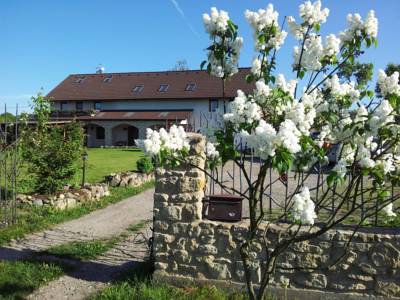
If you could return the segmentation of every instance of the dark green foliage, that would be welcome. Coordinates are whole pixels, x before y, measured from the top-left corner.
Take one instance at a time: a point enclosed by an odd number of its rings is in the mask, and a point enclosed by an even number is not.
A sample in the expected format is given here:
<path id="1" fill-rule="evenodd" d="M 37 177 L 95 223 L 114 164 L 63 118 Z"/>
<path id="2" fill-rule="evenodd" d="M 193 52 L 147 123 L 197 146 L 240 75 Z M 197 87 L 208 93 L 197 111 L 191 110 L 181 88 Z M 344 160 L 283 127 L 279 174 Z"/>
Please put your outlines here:
<path id="1" fill-rule="evenodd" d="M 338 73 L 338 76 L 343 79 L 345 79 L 349 81 L 354 77 L 354 78 L 359 86 L 365 86 L 372 79 L 373 73 L 373 64 L 371 63 L 362 63 L 358 62 L 352 63 L 348 61 L 342 65 Z"/>
<path id="2" fill-rule="evenodd" d="M 34 127 L 26 127 L 22 133 L 21 146 L 21 154 L 24 161 L 28 163 L 28 172 L 33 181 L 33 186 L 35 191 L 41 193 L 50 194 L 55 192 L 72 179 L 79 168 L 78 164 L 82 151 L 83 132 L 80 125 L 75 122 L 59 125 L 49 124 L 50 108 L 50 101 L 40 94 L 35 98 L 33 98 L 33 107 L 36 123 Z"/>
<path id="3" fill-rule="evenodd" d="M 7 121 L 8 122 L 15 122 L 16 118 L 13 114 L 9 113 L 2 113 L 4 114 L 0 114 L 0 123 Z"/>
<path id="4" fill-rule="evenodd" d="M 155 168 L 154 165 L 153 161 L 151 157 L 146 156 L 139 159 L 136 164 L 137 166 L 138 171 L 142 173 L 149 174 L 153 172 Z"/>

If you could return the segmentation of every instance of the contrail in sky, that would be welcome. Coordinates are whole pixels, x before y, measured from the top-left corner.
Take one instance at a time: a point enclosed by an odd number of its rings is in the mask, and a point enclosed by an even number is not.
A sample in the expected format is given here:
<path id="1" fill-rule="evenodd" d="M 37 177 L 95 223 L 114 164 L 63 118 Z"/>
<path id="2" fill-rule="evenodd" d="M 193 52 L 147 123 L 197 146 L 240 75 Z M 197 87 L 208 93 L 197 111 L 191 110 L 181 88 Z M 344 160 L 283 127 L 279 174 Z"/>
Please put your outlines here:
<path id="1" fill-rule="evenodd" d="M 193 27 L 186 17 L 185 13 L 184 12 L 177 1 L 178 0 L 170 0 L 173 5 L 178 13 L 180 14 L 182 18 L 187 24 L 192 32 L 199 38 L 200 38 L 200 36 L 199 34 Z"/>

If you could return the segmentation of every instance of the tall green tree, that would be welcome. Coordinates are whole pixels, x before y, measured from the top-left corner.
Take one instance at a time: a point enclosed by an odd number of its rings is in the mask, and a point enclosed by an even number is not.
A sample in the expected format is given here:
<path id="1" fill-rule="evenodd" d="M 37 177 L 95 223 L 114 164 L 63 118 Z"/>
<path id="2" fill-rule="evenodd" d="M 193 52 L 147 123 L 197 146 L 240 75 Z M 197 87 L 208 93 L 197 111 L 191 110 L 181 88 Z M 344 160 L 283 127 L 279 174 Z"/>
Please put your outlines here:
<path id="1" fill-rule="evenodd" d="M 21 136 L 21 152 L 23 160 L 28 163 L 28 172 L 32 175 L 33 181 L 33 186 L 36 192 L 50 194 L 55 192 L 72 179 L 78 170 L 78 161 L 81 156 L 82 151 L 83 131 L 80 125 L 75 121 L 65 124 L 49 124 L 51 109 L 51 104 L 50 100 L 39 93 L 37 96 L 32 98 L 33 103 L 32 107 L 35 119 L 35 126 L 25 126 Z"/>

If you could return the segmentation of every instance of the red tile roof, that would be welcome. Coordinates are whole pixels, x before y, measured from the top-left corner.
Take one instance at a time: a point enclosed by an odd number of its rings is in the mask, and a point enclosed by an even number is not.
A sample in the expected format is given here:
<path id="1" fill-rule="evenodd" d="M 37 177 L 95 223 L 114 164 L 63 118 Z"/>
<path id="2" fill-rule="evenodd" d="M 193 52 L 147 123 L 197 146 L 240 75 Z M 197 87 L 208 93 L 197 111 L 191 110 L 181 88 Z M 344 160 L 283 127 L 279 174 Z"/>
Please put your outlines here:
<path id="1" fill-rule="evenodd" d="M 55 101 L 84 100 L 131 100 L 154 99 L 173 99 L 212 98 L 222 98 L 222 80 L 218 78 L 211 76 L 205 71 L 195 70 L 188 71 L 145 72 L 123 73 L 83 74 L 75 74 L 69 76 L 57 86 L 47 95 Z M 253 84 L 247 84 L 245 80 L 246 75 L 250 72 L 250 68 L 242 68 L 225 85 L 225 97 L 231 98 L 236 96 L 236 91 L 240 89 L 247 93 L 253 91 Z M 195 82 L 196 86 L 194 91 L 185 91 L 187 85 Z M 167 92 L 160 92 L 159 89 L 162 84 L 169 84 Z M 139 92 L 134 92 L 131 90 L 140 85 L 143 85 L 143 90 Z M 81 78 L 85 78 L 80 83 L 76 82 Z M 104 79 L 112 77 L 110 81 Z"/>
<path id="2" fill-rule="evenodd" d="M 98 120 L 184 120 L 188 118 L 193 111 L 102 111 L 93 116 L 81 116 L 75 119 L 83 121 Z"/>

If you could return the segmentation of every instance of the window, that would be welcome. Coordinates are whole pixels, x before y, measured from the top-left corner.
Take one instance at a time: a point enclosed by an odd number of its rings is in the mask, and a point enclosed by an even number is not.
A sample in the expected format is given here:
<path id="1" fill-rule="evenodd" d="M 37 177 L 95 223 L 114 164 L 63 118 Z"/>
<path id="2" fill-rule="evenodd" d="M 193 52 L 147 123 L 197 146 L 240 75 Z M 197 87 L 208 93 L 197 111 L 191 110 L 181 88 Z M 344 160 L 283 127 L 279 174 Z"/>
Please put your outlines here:
<path id="1" fill-rule="evenodd" d="M 67 110 L 68 104 L 68 102 L 61 102 L 60 106 L 60 110 L 63 111 Z"/>
<path id="2" fill-rule="evenodd" d="M 96 139 L 102 140 L 105 139 L 105 129 L 103 127 L 99 126 L 97 126 L 96 129 Z"/>
<path id="3" fill-rule="evenodd" d="M 144 85 L 142 84 L 140 85 L 136 85 L 132 90 L 133 93 L 138 93 L 142 91 L 144 87 Z"/>
<path id="4" fill-rule="evenodd" d="M 190 83 L 186 85 L 185 91 L 194 91 L 196 87 L 196 84 L 194 83 Z"/>
<path id="5" fill-rule="evenodd" d="M 95 102 L 94 105 L 94 109 L 97 110 L 101 110 L 102 108 L 102 103 L 100 102 Z"/>
<path id="6" fill-rule="evenodd" d="M 168 84 L 161 84 L 158 91 L 161 92 L 166 92 L 168 90 L 169 86 Z"/>
<path id="7" fill-rule="evenodd" d="M 212 112 L 216 112 L 218 108 L 218 99 L 210 99 L 209 104 L 209 111 Z"/>
<path id="8" fill-rule="evenodd" d="M 76 102 L 75 107 L 76 105 L 76 111 L 82 111 L 83 109 L 83 102 L 79 101 L 80 102 Z"/>
<path id="9" fill-rule="evenodd" d="M 75 78 L 77 79 L 74 81 L 74 82 L 79 84 L 83 82 L 86 78 L 85 76 L 80 76 Z"/>
<path id="10" fill-rule="evenodd" d="M 104 78 L 103 82 L 106 83 L 111 82 L 112 78 L 112 75 L 108 75 Z"/>

